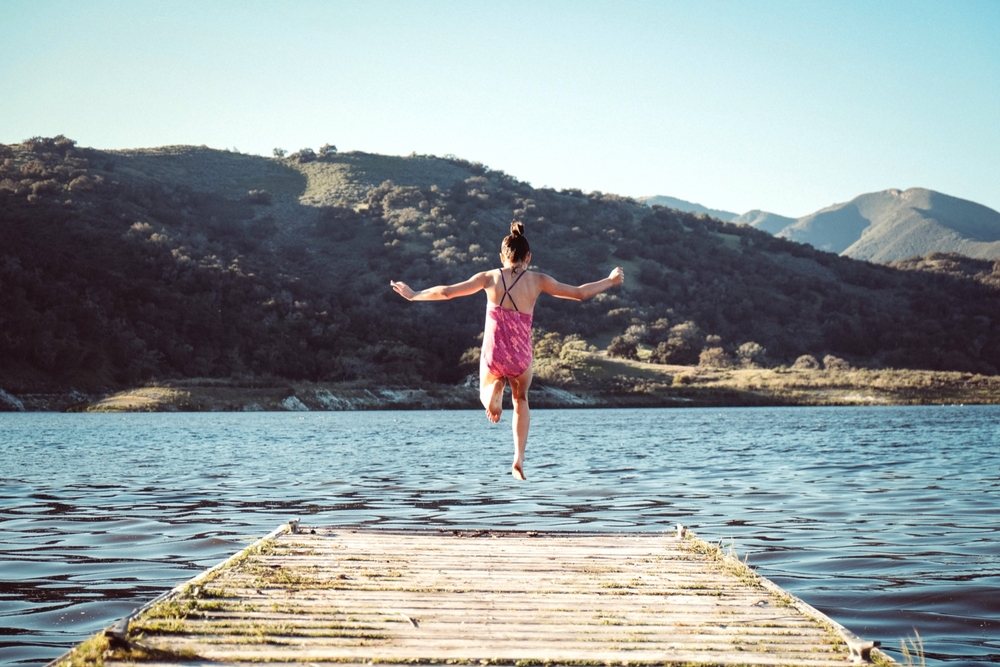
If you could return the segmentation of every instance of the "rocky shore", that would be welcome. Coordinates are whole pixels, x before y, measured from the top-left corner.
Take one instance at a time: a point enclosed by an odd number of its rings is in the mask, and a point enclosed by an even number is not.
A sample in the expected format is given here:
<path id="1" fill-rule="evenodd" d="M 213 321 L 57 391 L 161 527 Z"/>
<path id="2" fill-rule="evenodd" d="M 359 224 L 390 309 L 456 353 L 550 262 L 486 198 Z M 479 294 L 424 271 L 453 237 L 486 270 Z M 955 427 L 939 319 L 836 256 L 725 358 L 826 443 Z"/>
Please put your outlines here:
<path id="1" fill-rule="evenodd" d="M 694 407 L 810 405 L 1000 404 L 1000 377 L 951 372 L 852 369 L 847 371 L 772 369 L 709 369 L 697 367 L 657 367 L 639 362 L 615 362 L 613 367 L 607 361 L 561 386 L 540 377 L 532 384 L 531 407 L 546 408 L 625 407 Z M 18 394 L 0 389 L 0 411 L 139 412 L 213 411 L 298 411 L 479 409 L 476 376 L 459 385 L 436 384 L 418 387 L 360 382 L 325 383 L 215 379 L 190 379 L 153 383 L 122 391 L 89 394 L 71 389 L 64 392 Z"/>

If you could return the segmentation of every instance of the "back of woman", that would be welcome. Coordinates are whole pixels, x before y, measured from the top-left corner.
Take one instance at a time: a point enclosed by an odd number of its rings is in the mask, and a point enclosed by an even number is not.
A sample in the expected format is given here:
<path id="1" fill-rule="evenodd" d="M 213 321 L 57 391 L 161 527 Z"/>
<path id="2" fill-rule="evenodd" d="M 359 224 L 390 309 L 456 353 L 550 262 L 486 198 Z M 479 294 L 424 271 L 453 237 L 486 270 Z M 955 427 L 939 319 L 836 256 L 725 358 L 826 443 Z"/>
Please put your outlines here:
<path id="1" fill-rule="evenodd" d="M 480 397 L 490 422 L 496 423 L 500 421 L 504 388 L 509 382 L 514 411 L 512 426 L 515 452 L 511 473 L 517 479 L 524 480 L 523 464 L 530 421 L 530 413 L 527 394 L 532 378 L 532 352 L 531 331 L 535 305 L 540 294 L 546 293 L 558 298 L 586 300 L 624 281 L 622 268 L 617 267 L 603 280 L 578 286 L 562 284 L 545 274 L 528 270 L 532 253 L 524 233 L 524 224 L 515 220 L 511 225 L 511 232 L 501 243 L 501 268 L 478 273 L 466 281 L 452 285 L 440 285 L 416 292 L 404 283 L 391 281 L 394 290 L 408 300 L 439 300 L 471 295 L 483 289 L 488 296 L 480 364 Z"/>

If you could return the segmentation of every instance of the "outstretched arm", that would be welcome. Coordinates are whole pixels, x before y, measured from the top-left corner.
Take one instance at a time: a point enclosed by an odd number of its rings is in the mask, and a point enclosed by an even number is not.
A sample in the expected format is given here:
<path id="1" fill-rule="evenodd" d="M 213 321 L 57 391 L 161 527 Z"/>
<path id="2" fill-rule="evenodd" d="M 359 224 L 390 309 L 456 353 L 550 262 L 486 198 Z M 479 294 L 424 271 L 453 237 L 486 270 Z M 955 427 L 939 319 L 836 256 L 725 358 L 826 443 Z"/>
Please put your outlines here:
<path id="1" fill-rule="evenodd" d="M 542 275 L 541 291 L 556 297 L 581 301 L 589 299 L 603 292 L 612 287 L 620 285 L 624 282 L 624 273 L 622 267 L 616 267 L 607 278 L 598 281 L 577 286 L 573 286 L 561 283 L 546 275 Z"/>
<path id="2" fill-rule="evenodd" d="M 485 288 L 488 283 L 488 277 L 486 272 L 482 272 L 463 282 L 451 285 L 439 285 L 419 291 L 415 291 L 403 282 L 390 281 L 392 288 L 399 294 L 408 300 L 415 301 L 446 300 L 451 298 L 471 295 Z"/>

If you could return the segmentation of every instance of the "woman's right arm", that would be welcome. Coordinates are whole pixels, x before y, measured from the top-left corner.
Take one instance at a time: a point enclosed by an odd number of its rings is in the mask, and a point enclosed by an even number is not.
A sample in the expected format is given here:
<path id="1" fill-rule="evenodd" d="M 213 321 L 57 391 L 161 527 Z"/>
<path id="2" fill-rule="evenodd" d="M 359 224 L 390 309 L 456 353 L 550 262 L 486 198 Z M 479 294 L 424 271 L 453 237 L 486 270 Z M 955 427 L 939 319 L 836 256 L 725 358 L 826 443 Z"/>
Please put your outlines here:
<path id="1" fill-rule="evenodd" d="M 487 272 L 480 272 L 464 282 L 451 285 L 439 285 L 419 291 L 415 291 L 403 282 L 390 281 L 391 285 L 396 292 L 408 300 L 415 301 L 447 300 L 453 298 L 471 295 L 487 287 L 489 283 L 489 277 Z"/>
<path id="2" fill-rule="evenodd" d="M 547 275 L 541 273 L 541 291 L 556 297 L 581 301 L 589 299 L 615 286 L 620 285 L 624 282 L 624 273 L 622 267 L 616 267 L 606 279 L 577 286 L 572 286 L 559 282 Z"/>

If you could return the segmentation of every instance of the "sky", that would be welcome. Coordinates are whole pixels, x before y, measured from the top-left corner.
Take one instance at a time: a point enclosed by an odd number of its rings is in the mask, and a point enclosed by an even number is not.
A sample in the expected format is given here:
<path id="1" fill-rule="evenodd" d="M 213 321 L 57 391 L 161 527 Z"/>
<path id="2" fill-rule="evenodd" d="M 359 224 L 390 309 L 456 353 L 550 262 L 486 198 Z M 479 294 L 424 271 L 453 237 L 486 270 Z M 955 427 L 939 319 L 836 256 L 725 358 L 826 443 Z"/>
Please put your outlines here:
<path id="1" fill-rule="evenodd" d="M 865 193 L 893 188 L 926 187 L 1000 210 L 1000 0 L 838 0 L 558 1 L 222 1 L 0 0 L 0 144 L 63 133 L 83 146 L 110 149 L 190 144 L 270 156 L 276 146 L 290 151 L 323 145 L 382 154 L 451 154 L 487 165 L 538 187 L 574 188 L 632 196 L 667 195 L 738 213 L 756 208 L 796 218 Z"/>

